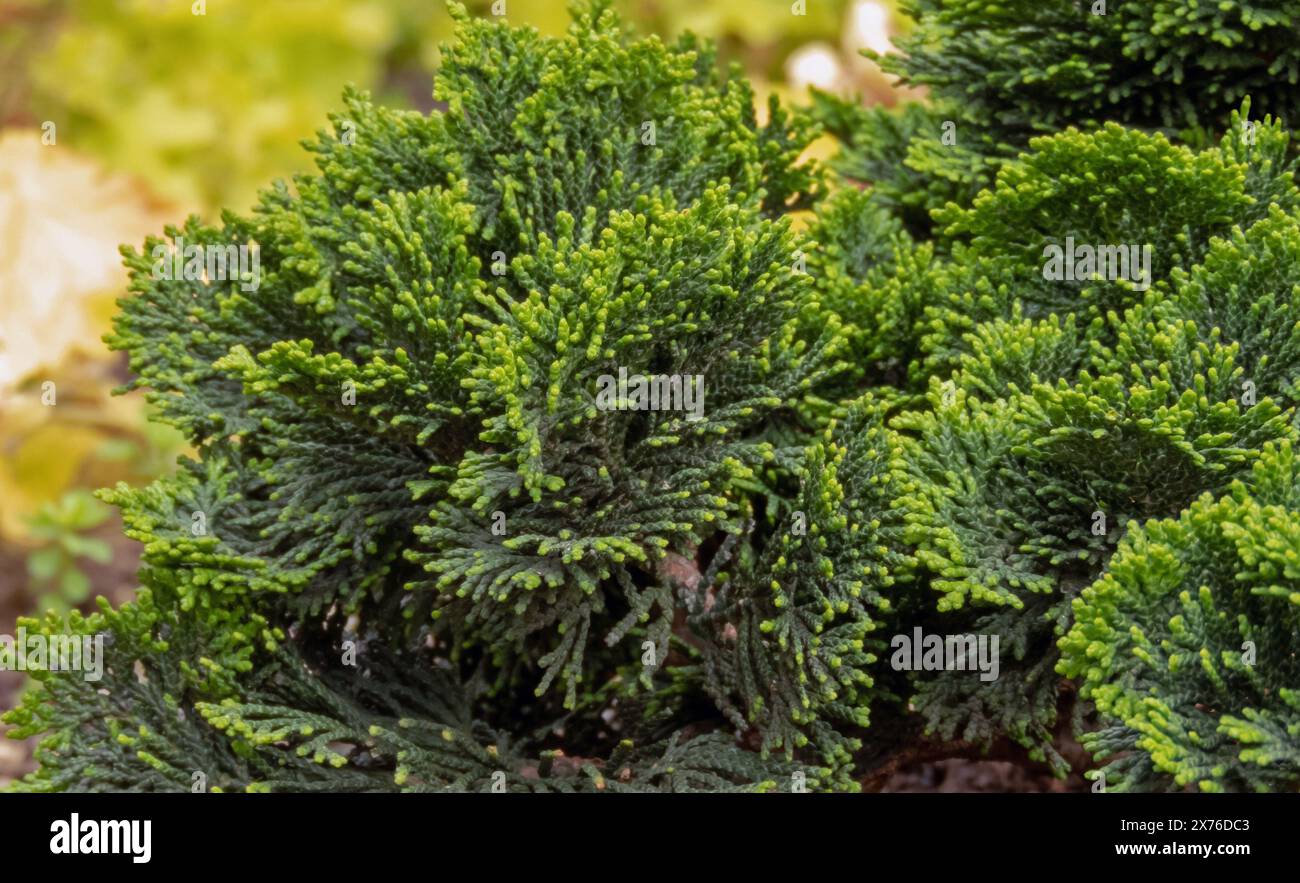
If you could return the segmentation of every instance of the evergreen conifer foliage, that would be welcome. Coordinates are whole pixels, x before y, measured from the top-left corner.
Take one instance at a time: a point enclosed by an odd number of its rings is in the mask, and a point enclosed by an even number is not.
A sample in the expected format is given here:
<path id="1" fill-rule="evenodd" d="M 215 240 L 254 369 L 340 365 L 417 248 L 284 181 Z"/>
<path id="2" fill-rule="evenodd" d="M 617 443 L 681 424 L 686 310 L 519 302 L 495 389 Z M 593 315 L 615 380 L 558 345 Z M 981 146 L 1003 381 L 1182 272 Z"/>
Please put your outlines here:
<path id="1" fill-rule="evenodd" d="M 1202 496 L 1175 520 L 1156 520 L 1131 531 L 1105 574 L 1074 601 L 1076 625 L 1062 641 L 1062 672 L 1079 678 L 1107 725 L 1085 735 L 1085 742 L 1100 759 L 1112 760 L 1104 768 L 1107 785 L 1137 791 L 1189 786 L 1204 790 L 1293 791 L 1300 776 L 1300 696 L 1297 692 L 1295 641 L 1300 622 L 1293 561 L 1299 528 L 1294 452 L 1289 441 L 1267 448 L 1249 479 L 1238 483 L 1223 497 Z"/>
<path id="2" fill-rule="evenodd" d="M 440 113 L 387 110 L 354 91 L 310 148 L 319 172 L 268 188 L 251 215 L 188 222 L 123 253 L 132 281 L 111 337 L 163 419 L 187 433 L 195 453 L 153 486 L 104 490 L 143 549 L 138 597 L 119 608 L 23 623 L 30 631 L 104 638 L 103 679 L 40 670 L 20 706 L 4 714 L 14 737 L 43 737 L 25 790 L 644 791 L 858 789 L 890 753 L 920 738 L 959 754 L 1007 747 L 1063 776 L 1062 730 L 1073 726 L 1111 789 L 1294 790 L 1300 786 L 1300 675 L 1295 664 L 1300 421 L 1300 200 L 1289 120 L 1300 44 L 1291 3 L 1200 7 L 1118 4 L 1101 17 L 1079 3 L 914 2 L 921 25 L 892 66 L 932 90 L 933 105 L 866 110 L 819 95 L 812 110 L 842 141 L 833 193 L 818 165 L 801 159 L 816 126 L 772 101 L 760 123 L 751 88 L 698 39 L 635 39 L 600 0 L 575 5 L 573 27 L 560 39 L 464 13 L 437 76 Z M 184 243 L 209 248 L 257 246 L 260 273 L 235 279 L 160 275 L 157 261 Z M 911 666 L 897 642 L 917 632 L 991 640 L 997 666 Z M 957 140 L 935 134 L 950 113 Z"/>
<path id="3" fill-rule="evenodd" d="M 875 185 L 880 198 L 916 232 L 929 231 L 929 211 L 951 201 L 965 203 L 994 179 L 1000 167 L 1023 151 L 1034 137 L 1054 134 L 1073 125 L 1087 132 L 1107 122 L 1200 140 L 1222 131 L 1242 102 L 1250 99 L 1259 118 L 1268 115 L 1291 122 L 1300 117 L 1300 45 L 1294 36 L 1300 24 L 1300 4 L 1292 0 L 1210 3 L 1158 0 L 1140 3 L 1111 0 L 1015 0 L 990 4 L 981 0 L 907 0 L 901 6 L 917 25 L 898 40 L 898 51 L 878 58 L 885 70 L 928 92 L 926 103 L 910 102 L 899 111 L 861 108 L 829 95 L 818 96 L 819 116 L 847 145 L 835 164 L 846 176 Z"/>
<path id="4" fill-rule="evenodd" d="M 1288 512 L 1255 496 L 1295 440 L 1296 399 L 1288 356 L 1296 281 L 1290 252 L 1298 244 L 1295 149 L 1282 121 L 1258 107 L 1294 119 L 1293 96 L 1267 73 L 1300 50 L 1295 32 L 1268 24 L 1290 20 L 1284 3 L 1267 15 L 1236 4 L 1217 13 L 1218 31 L 1162 4 L 1121 4 L 1070 29 L 1060 17 L 1087 17 L 1087 4 L 1003 5 L 938 2 L 912 5 L 920 24 L 888 66 L 932 88 L 931 104 L 865 110 L 819 95 L 816 111 L 843 142 L 833 167 L 859 186 L 831 197 L 814 227 L 824 305 L 844 320 L 859 377 L 901 404 L 891 416 L 896 511 L 904 525 L 899 553 L 913 558 L 911 592 L 930 591 L 932 612 L 907 610 L 907 618 L 946 634 L 997 635 L 1002 651 L 1000 675 L 988 685 L 952 669 L 910 674 L 910 701 L 931 736 L 985 746 L 1008 739 L 1063 774 L 1058 732 L 1072 723 L 1116 790 L 1294 790 L 1300 782 L 1289 765 L 1295 748 L 1292 613 L 1263 600 L 1286 595 L 1283 569 L 1264 563 L 1262 547 L 1284 542 Z M 1178 33 L 1188 43 L 1158 59 L 1150 48 Z M 1236 48 L 1182 55 L 1203 38 Z M 1175 101 L 1171 91 L 1194 76 L 1203 85 Z M 1077 687 L 1084 700 L 1070 722 L 1061 718 Z M 1268 663 L 1242 663 L 1247 641 Z M 938 124 L 955 120 L 947 140 Z"/>
<path id="5" fill-rule="evenodd" d="M 198 454 L 156 485 L 106 491 L 144 548 L 140 598 L 121 609 L 39 627 L 107 636 L 107 673 L 98 684 L 46 672 L 8 719 L 17 734 L 45 733 L 27 789 L 186 789 L 197 772 L 209 789 L 755 790 L 852 784 L 840 740 L 821 730 L 821 756 L 773 736 L 782 752 L 748 750 L 710 701 L 701 666 L 707 648 L 684 622 L 703 588 L 688 577 L 728 538 L 760 550 L 797 495 L 809 496 L 810 573 L 791 589 L 800 602 L 840 611 L 843 623 L 799 622 L 801 662 L 779 673 L 792 679 L 834 671 L 859 708 L 870 685 L 862 641 L 889 581 L 852 551 L 862 500 L 816 482 L 827 459 L 856 476 L 855 443 L 822 438 L 840 405 L 826 394 L 849 367 L 840 323 L 821 309 L 788 218 L 820 196 L 820 171 L 798 160 L 812 129 L 773 103 L 760 125 L 745 81 L 721 74 L 708 44 L 631 38 L 604 2 L 576 6 L 570 33 L 559 39 L 454 11 L 460 26 L 437 77 L 445 112 L 427 115 L 383 109 L 356 92 L 312 146 L 319 172 L 267 190 L 253 214 L 206 226 L 195 218 L 125 255 L 133 279 L 112 336 L 163 418 L 186 432 Z M 166 278 L 155 258 L 183 242 L 208 247 L 257 245 L 260 279 Z M 626 375 L 677 378 L 680 407 L 646 408 L 637 391 L 609 390 L 605 381 Z M 828 595 L 805 582 L 844 555 L 846 572 Z M 754 652 L 780 656 L 788 629 Z"/>

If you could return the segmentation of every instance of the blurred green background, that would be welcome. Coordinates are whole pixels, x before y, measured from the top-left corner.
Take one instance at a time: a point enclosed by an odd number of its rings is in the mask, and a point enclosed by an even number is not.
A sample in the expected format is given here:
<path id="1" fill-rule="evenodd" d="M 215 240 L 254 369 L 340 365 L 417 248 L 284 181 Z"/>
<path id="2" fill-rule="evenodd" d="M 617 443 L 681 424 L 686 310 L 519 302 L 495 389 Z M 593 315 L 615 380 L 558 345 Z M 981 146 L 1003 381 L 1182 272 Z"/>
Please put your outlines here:
<path id="1" fill-rule="evenodd" d="M 170 468 L 185 444 L 173 431 L 150 423 L 140 394 L 110 395 L 127 376 L 123 357 L 108 352 L 100 339 L 126 286 L 117 245 L 133 244 L 192 213 L 212 219 L 223 208 L 248 209 L 262 185 L 306 169 L 309 159 L 298 143 L 322 127 L 347 83 L 370 90 L 387 103 L 429 111 L 440 43 L 450 36 L 450 16 L 438 0 L 0 0 L 0 633 L 13 633 L 16 617 L 52 608 L 84 607 L 98 594 L 120 603 L 133 591 L 137 549 L 121 536 L 117 516 L 91 493 L 120 479 L 143 484 Z M 858 50 L 888 51 L 891 37 L 907 26 L 888 0 L 615 0 L 635 30 L 672 37 L 686 29 L 717 40 L 723 60 L 742 64 L 763 100 L 769 91 L 802 102 L 809 84 L 879 103 L 897 99 L 889 82 Z M 555 34 L 567 27 L 568 13 L 558 0 L 506 0 L 506 20 Z M 29 747 L 0 740 L 0 787 L 26 767 Z M 21 676 L 0 671 L 0 707 L 10 707 Z M 491 0 L 465 4 L 477 15 L 491 16 Z"/>

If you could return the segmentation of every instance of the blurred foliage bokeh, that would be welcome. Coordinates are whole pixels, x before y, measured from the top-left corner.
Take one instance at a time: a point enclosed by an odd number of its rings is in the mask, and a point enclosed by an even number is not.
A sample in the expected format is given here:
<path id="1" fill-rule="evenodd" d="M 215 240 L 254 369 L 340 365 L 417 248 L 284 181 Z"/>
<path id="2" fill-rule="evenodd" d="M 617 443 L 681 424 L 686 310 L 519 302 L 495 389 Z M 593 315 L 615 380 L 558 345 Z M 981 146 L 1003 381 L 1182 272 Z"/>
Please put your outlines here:
<path id="1" fill-rule="evenodd" d="M 116 515 L 91 492 L 122 480 L 143 484 L 172 467 L 184 441 L 168 428 L 149 423 L 141 395 L 111 394 L 126 378 L 124 363 L 100 342 L 127 281 L 117 250 L 193 213 L 212 218 L 223 208 L 248 210 L 261 186 L 306 169 L 309 159 L 299 143 L 324 125 L 347 83 L 369 90 L 388 104 L 430 111 L 439 44 L 450 35 L 450 16 L 439 0 L 0 0 L 0 632 L 9 632 L 20 614 L 82 605 L 101 593 L 118 603 L 133 590 L 137 549 L 122 537 Z M 686 29 L 718 41 L 722 62 L 741 64 L 763 100 L 770 90 L 799 103 L 810 85 L 889 104 L 897 98 L 887 78 L 859 50 L 888 51 L 890 37 L 906 26 L 890 0 L 615 0 L 635 28 L 671 39 Z M 569 16 L 560 0 L 499 0 L 508 20 L 554 34 L 566 27 Z M 0 673 L 0 706 L 20 680 L 12 673 Z M 493 0 L 468 0 L 474 14 L 493 15 Z M 0 753 L 0 786 L 13 771 Z"/>
<path id="2" fill-rule="evenodd" d="M 267 181 L 304 169 L 307 159 L 298 142 L 314 132 L 338 103 L 341 87 L 349 82 L 370 90 L 386 102 L 428 109 L 439 43 L 450 34 L 450 17 L 438 0 L 95 0 L 0 0 L 0 126 L 54 124 L 76 147 L 114 169 L 144 178 L 152 194 L 189 211 L 248 208 Z M 687 29 L 719 41 L 723 59 L 740 62 L 758 83 L 782 86 L 788 80 L 830 88 L 853 76 L 864 90 L 887 95 L 885 81 L 856 50 L 883 47 L 893 16 L 885 3 L 842 0 L 623 0 L 619 4 L 639 29 L 671 36 Z M 569 21 L 563 3 L 556 0 L 504 0 L 507 19 L 557 34 Z M 492 15 L 492 0 L 472 0 L 466 5 L 481 15 Z"/>

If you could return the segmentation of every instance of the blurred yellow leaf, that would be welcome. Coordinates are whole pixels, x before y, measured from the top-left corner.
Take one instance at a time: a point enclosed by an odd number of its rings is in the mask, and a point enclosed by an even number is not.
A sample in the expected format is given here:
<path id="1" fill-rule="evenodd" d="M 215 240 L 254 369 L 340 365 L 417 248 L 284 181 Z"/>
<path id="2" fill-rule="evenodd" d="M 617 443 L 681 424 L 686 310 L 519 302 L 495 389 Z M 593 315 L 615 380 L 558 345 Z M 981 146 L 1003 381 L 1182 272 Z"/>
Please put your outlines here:
<path id="1" fill-rule="evenodd" d="M 100 339 L 115 295 L 124 292 L 126 277 L 117 248 L 121 242 L 136 242 L 162 226 L 166 213 L 148 205 L 130 179 L 106 175 L 96 164 L 59 145 L 56 131 L 54 145 L 42 145 L 40 132 L 11 132 L 0 135 L 0 409 L 6 391 L 41 368 L 56 365 L 75 350 L 97 354 L 105 353 Z"/>
<path id="2" fill-rule="evenodd" d="M 117 476 L 96 469 L 92 456 L 107 440 L 137 433 L 142 422 L 140 396 L 113 398 L 110 390 L 124 379 L 118 375 L 119 358 L 110 355 L 100 339 L 108 327 L 116 298 L 126 292 L 126 276 L 117 247 L 121 242 L 140 242 L 146 234 L 160 229 L 169 212 L 150 203 L 132 179 L 107 175 L 95 164 L 58 143 L 43 144 L 40 132 L 9 132 L 0 137 L 0 538 L 21 539 L 27 534 L 24 518 L 80 481 L 94 485 Z M 46 382 L 53 384 L 43 402 Z"/>

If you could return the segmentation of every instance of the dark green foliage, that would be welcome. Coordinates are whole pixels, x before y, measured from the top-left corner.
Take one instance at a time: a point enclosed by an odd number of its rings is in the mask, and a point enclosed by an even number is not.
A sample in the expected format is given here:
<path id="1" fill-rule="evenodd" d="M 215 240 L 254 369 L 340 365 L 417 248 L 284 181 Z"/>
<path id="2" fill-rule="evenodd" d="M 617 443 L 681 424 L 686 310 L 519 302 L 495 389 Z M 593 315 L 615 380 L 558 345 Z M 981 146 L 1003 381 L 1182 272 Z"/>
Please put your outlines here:
<path id="1" fill-rule="evenodd" d="M 398 657 L 377 644 L 362 652 L 357 671 L 308 664 L 300 653 L 312 651 L 258 625 L 262 618 L 241 608 L 203 617 L 184 611 L 167 593 L 143 590 L 131 605 L 84 619 L 26 621 L 27 628 L 51 634 L 103 634 L 107 639 L 103 682 L 87 682 L 78 677 L 39 671 L 23 706 L 7 715 L 14 737 L 49 731 L 38 752 L 39 772 L 14 786 L 19 790 L 132 791 L 383 791 L 763 790 L 789 786 L 793 772 L 804 771 L 810 788 L 819 784 L 814 770 L 736 750 L 731 739 L 721 734 L 661 735 L 647 718 L 632 735 L 647 737 L 645 745 L 624 737 L 605 758 L 568 757 L 556 749 L 530 755 L 510 735 L 473 716 L 474 690 L 425 656 Z M 267 644 L 255 645 L 259 628 Z"/>
<path id="2" fill-rule="evenodd" d="M 106 637 L 104 681 L 45 671 L 7 721 L 18 735 L 44 734 L 40 769 L 19 788 L 187 790 L 197 774 L 214 790 L 854 790 L 875 759 L 921 735 L 983 749 L 1009 742 L 1061 776 L 1069 766 L 1056 744 L 1073 678 L 1083 700 L 1071 719 L 1117 789 L 1294 790 L 1300 783 L 1300 685 L 1294 663 L 1300 500 L 1294 458 L 1300 401 L 1300 194 L 1289 136 L 1277 120 L 1249 121 L 1250 106 L 1292 116 L 1299 51 L 1291 8 L 1119 6 L 1098 17 L 1081 4 L 916 3 L 923 21 L 894 67 L 932 89 L 933 105 L 867 111 L 820 95 L 815 111 L 845 143 L 833 167 L 852 182 L 823 200 L 822 171 L 799 160 L 813 127 L 774 105 L 760 126 L 743 79 L 722 76 L 707 44 L 632 39 L 602 3 L 580 6 L 564 39 L 466 17 L 437 77 L 443 114 L 393 113 L 356 94 L 312 146 L 320 172 L 268 190 L 253 216 L 189 222 L 126 256 L 133 287 L 111 336 L 164 416 L 188 434 L 197 455 L 153 487 L 104 491 L 144 547 L 140 598 L 120 609 L 39 627 Z M 259 245 L 260 279 L 157 279 L 153 251 L 182 237 L 192 245 Z M 916 631 L 997 639 L 997 678 L 951 665 L 915 672 L 894 659 L 894 642 Z M 704 381 L 702 407 L 654 407 L 607 384 L 621 373 Z M 812 206 L 818 210 L 805 234 L 787 214 Z M 1062 257 L 1077 244 L 1093 249 L 1089 264 Z"/>
<path id="3" fill-rule="evenodd" d="M 973 151 L 963 151 L 959 157 L 969 165 L 959 168 L 950 156 L 943 165 L 925 161 L 921 154 L 942 146 L 943 122 L 927 105 L 909 102 L 892 111 L 881 107 L 865 107 L 813 90 L 813 111 L 826 130 L 838 139 L 843 149 L 831 162 L 832 169 L 846 179 L 871 185 L 870 198 L 902 222 L 909 233 L 920 237 L 931 231 L 930 209 L 952 200 L 967 203 L 993 175 L 998 163 Z"/>
<path id="4" fill-rule="evenodd" d="M 1102 90 L 1101 39 L 1079 43 L 1076 75 L 1069 60 L 1041 76 L 1036 60 L 1056 44 L 1033 36 L 1053 15 L 1089 15 L 1085 4 L 995 8 L 977 3 L 922 4 L 922 22 L 892 66 L 935 90 L 931 107 L 859 111 L 819 95 L 818 112 L 845 144 L 834 168 L 870 188 L 833 196 L 814 231 L 827 268 L 818 277 L 825 304 L 844 319 L 864 382 L 893 389 L 894 511 L 904 522 L 902 554 L 915 556 L 915 588 L 934 593 L 933 612 L 908 610 L 898 629 L 917 623 L 941 633 L 998 635 L 1002 652 L 999 678 L 986 684 L 962 670 L 910 674 L 911 703 L 932 735 L 987 746 L 1007 738 L 1062 774 L 1068 766 L 1054 744 L 1067 687 L 1058 676 L 1088 675 L 1082 695 L 1096 701 L 1100 722 L 1085 724 L 1087 744 L 1124 788 L 1163 788 L 1198 782 L 1204 788 L 1295 787 L 1282 759 L 1294 756 L 1297 732 L 1282 712 L 1240 738 L 1268 744 L 1260 754 L 1234 752 L 1236 721 L 1264 719 L 1173 673 L 1134 675 L 1123 635 L 1131 625 L 1161 635 L 1174 612 L 1142 601 L 1138 577 L 1109 577 L 1121 564 L 1137 574 L 1145 555 L 1132 550 L 1135 526 L 1191 516 L 1203 495 L 1240 494 L 1262 452 L 1296 440 L 1292 297 L 1299 200 L 1289 135 L 1275 119 L 1250 122 L 1251 101 L 1234 85 L 1258 67 L 1258 59 L 1196 57 L 1208 85 L 1197 106 L 1168 97 L 1162 74 L 1121 73 L 1122 89 Z M 1208 730 L 1181 717 L 1189 707 L 1233 708 L 1213 751 L 1197 742 Z M 1083 28 L 1128 27 L 1127 47 L 1139 46 L 1136 6 L 1126 4 Z M 1271 696 L 1297 688 L 1293 671 L 1275 661 L 1256 683 Z M 1105 637 L 1075 617 L 1092 616 L 1103 590 L 1127 620 L 1108 615 Z M 1291 92 L 1268 86 L 1252 102 L 1290 115 Z M 1222 141 L 1190 136 L 1181 145 L 1158 131 L 1221 126 Z M 1097 250 L 1091 265 L 1062 258 L 1074 244 Z M 1241 766 L 1276 759 L 1284 765 L 1272 779 Z M 1300 59 L 1300 42 L 1288 35 L 1276 58 Z M 1105 654 L 1110 670 L 1085 669 L 1083 653 Z M 939 140 L 942 120 L 957 119 L 955 144 Z M 1118 260 L 1120 246 L 1135 258 L 1149 246 L 1149 265 Z M 1283 39 L 1268 25 L 1247 41 Z M 843 240 L 847 229 L 859 230 L 860 253 Z M 1133 48 L 1129 68 L 1155 61 Z M 1284 628 L 1281 611 L 1259 628 Z"/>
<path id="5" fill-rule="evenodd" d="M 1199 140 L 1228 126 L 1231 113 L 1249 99 L 1260 117 L 1268 115 L 1292 122 L 1300 118 L 1300 42 L 1300 4 L 1292 0 L 1261 0 L 1245 3 L 1132 2 L 1109 0 L 1016 0 L 991 4 L 977 0 L 907 0 L 902 7 L 918 24 L 898 42 L 900 51 L 879 59 L 886 70 L 929 92 L 928 104 L 907 103 L 898 111 L 858 111 L 830 96 L 820 97 L 818 115 L 847 147 L 836 168 L 857 180 L 873 183 L 881 198 L 917 233 L 928 227 L 927 211 L 952 201 L 963 204 L 1036 137 L 1074 126 L 1087 131 L 1107 122 Z"/>
<path id="6" fill-rule="evenodd" d="M 884 425 L 885 409 L 869 398 L 855 404 L 825 431 L 824 442 L 809 449 L 799 491 L 770 532 L 751 529 L 737 551 L 728 547 L 723 571 L 711 569 L 696 596 L 694 616 L 698 629 L 710 639 L 705 651 L 708 690 L 739 728 L 754 726 L 762 736 L 762 748 L 784 747 L 787 756 L 808 744 L 833 769 L 849 769 L 861 741 L 849 731 L 867 727 L 874 683 L 871 671 L 886 643 L 873 634 L 890 611 L 891 586 L 909 580 L 909 561 L 900 552 L 903 527 L 888 505 L 897 492 L 890 461 L 891 435 Z"/>
<path id="7" fill-rule="evenodd" d="M 812 131 L 773 103 L 760 126 L 746 82 L 721 75 L 707 44 L 630 38 L 604 3 L 578 6 L 570 33 L 560 40 L 465 15 L 436 80 L 447 111 L 429 116 L 384 110 L 357 93 L 312 146 L 320 172 L 265 192 L 255 214 L 207 226 L 195 218 L 125 257 L 133 279 L 109 343 L 124 351 L 163 418 L 187 432 L 198 456 L 150 488 L 106 491 L 144 551 L 139 600 L 73 627 L 106 635 L 111 663 L 98 685 L 51 673 L 9 719 L 19 735 L 43 733 L 42 766 L 24 788 L 185 790 L 198 770 L 212 789 L 759 790 L 853 785 L 847 741 L 830 727 L 865 725 L 872 657 L 865 640 L 893 578 L 855 552 L 881 499 L 867 493 L 880 451 L 822 438 L 850 376 L 841 324 L 822 310 L 786 213 L 811 205 L 822 189 L 819 169 L 796 162 Z M 822 750 L 771 756 L 770 747 L 797 747 L 784 732 L 749 750 L 710 699 L 732 689 L 705 675 L 704 642 L 685 621 L 702 604 L 698 573 L 722 544 L 762 545 L 745 526 L 763 518 L 765 537 L 793 505 L 807 506 L 809 532 L 790 593 L 800 612 L 754 651 L 782 659 L 776 714 L 796 725 L 784 702 L 801 689 L 829 708 L 827 723 L 801 716 Z M 162 279 L 157 255 L 183 237 L 187 245 L 258 245 L 259 276 Z M 602 377 L 620 373 L 702 378 L 698 411 L 636 409 L 601 397 Z M 840 616 L 825 634 L 803 607 Z M 827 486 L 823 466 L 840 470 L 848 487 Z M 836 567 L 843 575 L 829 588 L 811 582 Z M 772 579 L 788 566 L 767 556 Z"/>
<path id="8" fill-rule="evenodd" d="M 1089 135 L 1074 130 L 1035 142 L 1033 151 L 1001 171 L 994 187 L 981 193 L 968 208 L 951 205 L 936 214 L 940 239 L 915 243 L 903 236 L 869 191 L 836 195 L 814 231 L 825 268 L 817 272 L 824 303 L 846 319 L 856 360 L 873 383 L 911 384 L 923 392 L 930 377 L 959 369 L 992 396 L 1003 395 L 1011 383 L 1024 392 L 1031 374 L 1044 381 L 1071 377 L 1083 367 L 1110 374 L 1121 361 L 1113 351 L 1120 337 L 1134 333 L 1122 320 L 1125 310 L 1187 285 L 1186 273 L 1207 257 L 1213 239 L 1246 228 L 1272 211 L 1293 212 L 1300 203 L 1292 164 L 1279 159 L 1287 150 L 1288 137 L 1276 123 L 1259 127 L 1248 146 L 1229 136 L 1220 147 L 1196 152 L 1153 136 L 1111 125 Z M 1105 277 L 1106 268 L 1129 265 L 1128 254 L 1099 256 L 1091 272 L 1073 278 L 1047 279 L 1048 248 L 1067 249 L 1072 243 L 1151 250 L 1146 279 Z M 857 241 L 874 243 L 866 253 L 881 254 L 886 241 L 892 245 L 888 257 L 870 267 L 842 242 L 844 229 L 863 230 Z M 1145 324 L 1149 318 L 1141 312 L 1130 321 Z M 1166 308 L 1160 320 L 1175 318 Z"/>
<path id="9" fill-rule="evenodd" d="M 1300 80 L 1300 51 L 1294 37 L 1300 6 L 1291 0 L 1191 5 L 1173 0 L 1139 3 L 1056 0 L 991 4 L 970 0 L 909 0 L 904 9 L 920 23 L 901 45 L 905 55 L 888 66 L 911 81 L 962 102 L 972 117 L 1008 130 L 1053 131 L 1074 124 L 1094 126 L 1108 119 L 1139 127 L 1220 127 L 1243 98 L 1252 96 L 1262 111 L 1291 118 L 1300 107 L 1294 87 Z"/>
<path id="10" fill-rule="evenodd" d="M 1129 533 L 1104 576 L 1074 600 L 1076 626 L 1062 642 L 1061 672 L 1083 680 L 1083 694 L 1113 726 L 1085 736 L 1085 743 L 1103 760 L 1124 749 L 1137 749 L 1149 757 L 1149 764 L 1110 763 L 1103 768 L 1107 786 L 1126 791 L 1189 785 L 1204 790 L 1294 791 L 1300 784 L 1300 700 L 1295 640 L 1300 624 L 1300 595 L 1294 563 L 1300 541 L 1300 494 L 1292 446 L 1285 443 L 1269 447 L 1256 466 L 1253 480 L 1236 484 L 1232 494 L 1217 500 L 1206 494 L 1175 520 L 1153 521 Z"/>
<path id="11" fill-rule="evenodd" d="M 426 547 L 407 556 L 436 575 L 437 613 L 466 641 L 494 647 L 515 646 L 539 630 L 562 635 L 538 654 L 545 671 L 539 692 L 557 675 L 568 685 L 567 705 L 574 703 L 586 639 L 596 621 L 620 611 L 604 636 L 611 644 L 638 623 L 650 622 L 649 640 L 665 644 L 674 612 L 669 587 L 655 577 L 654 564 L 668 550 L 681 553 L 734 522 L 736 503 L 730 490 L 780 453 L 759 436 L 764 422 L 781 410 L 796 415 L 810 409 L 809 394 L 837 370 L 833 354 L 840 344 L 833 324 L 816 340 L 801 337 L 799 317 L 809 301 L 788 262 L 795 246 L 782 227 L 760 221 L 711 192 L 689 209 L 672 213 L 647 204 L 640 214 L 613 215 L 596 243 L 591 232 L 578 236 L 562 221 L 559 241 L 516 259 L 511 274 L 532 293 L 526 300 L 501 305 L 495 322 L 476 340 L 480 353 L 465 381 L 471 404 L 486 413 L 481 439 L 492 451 L 467 450 L 429 525 L 416 527 Z M 707 379 L 703 419 L 668 411 L 598 410 L 596 378 L 617 375 L 620 366 Z M 493 536 L 492 520 L 504 517 L 505 534 Z"/>

